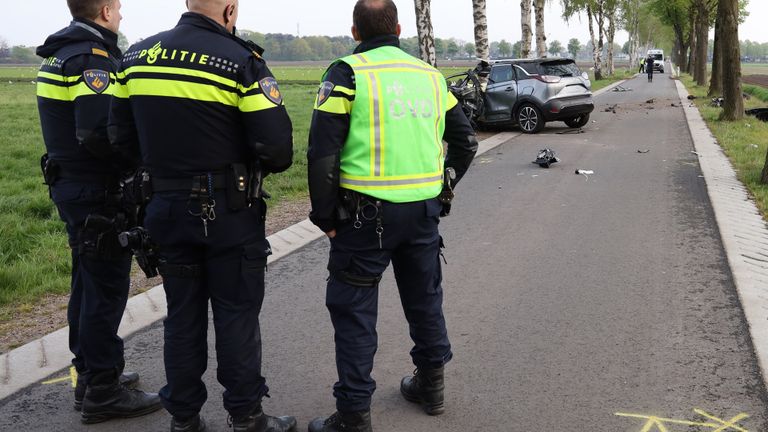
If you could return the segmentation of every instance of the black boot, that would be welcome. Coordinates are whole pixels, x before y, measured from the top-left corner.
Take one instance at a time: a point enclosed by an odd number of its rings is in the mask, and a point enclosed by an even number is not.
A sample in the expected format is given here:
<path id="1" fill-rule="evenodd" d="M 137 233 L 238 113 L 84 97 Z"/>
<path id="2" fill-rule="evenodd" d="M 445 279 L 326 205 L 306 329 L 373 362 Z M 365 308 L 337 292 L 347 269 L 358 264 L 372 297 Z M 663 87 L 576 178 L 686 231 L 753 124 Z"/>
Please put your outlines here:
<path id="1" fill-rule="evenodd" d="M 235 432 L 295 432 L 297 425 L 296 419 L 290 416 L 276 417 L 265 415 L 259 403 L 250 414 L 242 417 L 232 418 L 231 425 Z"/>
<path id="2" fill-rule="evenodd" d="M 158 410 L 162 407 L 159 396 L 155 394 L 127 388 L 121 385 L 116 371 L 106 371 L 92 375 L 83 400 L 81 421 L 86 424 L 98 423 L 115 418 L 128 418 L 142 416 Z"/>
<path id="3" fill-rule="evenodd" d="M 404 377 L 401 382 L 401 392 L 406 400 L 422 405 L 428 415 L 438 415 L 444 413 L 444 369 L 441 367 L 437 369 L 416 369 L 413 376 Z"/>
<path id="4" fill-rule="evenodd" d="M 184 420 L 173 417 L 171 424 L 171 432 L 205 432 L 207 429 L 204 419 L 199 415 L 194 416 L 194 417 Z"/>
<path id="5" fill-rule="evenodd" d="M 337 412 L 326 418 L 316 418 L 310 423 L 308 428 L 309 432 L 372 432 L 370 410 L 361 412 L 349 413 Z"/>
<path id="6" fill-rule="evenodd" d="M 74 394 L 74 409 L 78 411 L 82 411 L 82 404 L 86 391 L 85 378 L 78 374 Z M 125 372 L 120 375 L 119 380 L 120 384 L 128 388 L 133 388 L 139 383 L 139 374 L 135 372 L 131 372 L 125 373 Z"/>

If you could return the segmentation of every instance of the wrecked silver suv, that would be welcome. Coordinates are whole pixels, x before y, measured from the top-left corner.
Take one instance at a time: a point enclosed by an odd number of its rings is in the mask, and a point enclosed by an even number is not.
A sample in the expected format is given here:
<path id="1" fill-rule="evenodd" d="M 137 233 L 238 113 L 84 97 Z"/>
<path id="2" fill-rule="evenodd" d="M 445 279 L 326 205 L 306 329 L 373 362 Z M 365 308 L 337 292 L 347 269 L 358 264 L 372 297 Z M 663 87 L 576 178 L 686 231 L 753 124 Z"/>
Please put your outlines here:
<path id="1" fill-rule="evenodd" d="M 544 127 L 546 122 L 562 121 L 572 128 L 580 128 L 587 124 L 594 107 L 590 81 L 587 73 L 582 73 L 574 61 L 569 59 L 526 59 L 524 60 L 503 60 L 492 62 L 481 61 L 474 69 L 448 78 L 449 90 L 456 96 L 465 112 L 475 126 L 518 125 L 524 133 L 539 133 Z"/>

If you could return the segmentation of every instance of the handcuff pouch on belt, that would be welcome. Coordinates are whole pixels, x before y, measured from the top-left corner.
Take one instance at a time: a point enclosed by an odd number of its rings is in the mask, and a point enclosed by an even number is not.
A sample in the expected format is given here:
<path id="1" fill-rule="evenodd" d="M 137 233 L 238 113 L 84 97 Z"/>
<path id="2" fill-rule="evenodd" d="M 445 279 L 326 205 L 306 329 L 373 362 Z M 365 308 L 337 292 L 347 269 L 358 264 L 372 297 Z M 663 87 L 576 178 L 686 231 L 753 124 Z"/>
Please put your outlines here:
<path id="1" fill-rule="evenodd" d="M 226 196 L 229 209 L 233 211 L 241 210 L 261 200 L 270 198 L 270 196 L 263 188 L 264 173 L 258 162 L 253 162 L 247 166 L 241 163 L 230 164 L 227 169 L 226 174 L 227 178 L 226 185 Z"/>
<path id="2" fill-rule="evenodd" d="M 45 185 L 52 186 L 59 177 L 60 173 L 60 167 L 54 160 L 49 157 L 48 152 L 41 157 L 40 163 Z"/>
<path id="3" fill-rule="evenodd" d="M 450 215 L 452 200 L 455 198 L 455 194 L 453 190 L 453 182 L 456 178 L 456 174 L 455 169 L 451 167 L 447 167 L 444 172 L 443 183 L 443 189 L 437 198 L 442 203 L 443 207 L 441 212 L 441 216 L 446 216 Z"/>

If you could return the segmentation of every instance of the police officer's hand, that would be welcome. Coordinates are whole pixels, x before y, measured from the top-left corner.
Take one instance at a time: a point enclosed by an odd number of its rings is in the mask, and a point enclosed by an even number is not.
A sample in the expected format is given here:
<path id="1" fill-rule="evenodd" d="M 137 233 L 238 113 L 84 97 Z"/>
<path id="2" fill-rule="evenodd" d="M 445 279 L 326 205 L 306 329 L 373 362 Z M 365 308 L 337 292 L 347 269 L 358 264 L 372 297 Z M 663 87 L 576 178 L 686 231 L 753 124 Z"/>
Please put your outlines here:
<path id="1" fill-rule="evenodd" d="M 326 234 L 330 240 L 331 239 L 335 238 L 336 234 L 336 230 L 334 228 L 334 230 L 327 232 L 326 233 Z"/>

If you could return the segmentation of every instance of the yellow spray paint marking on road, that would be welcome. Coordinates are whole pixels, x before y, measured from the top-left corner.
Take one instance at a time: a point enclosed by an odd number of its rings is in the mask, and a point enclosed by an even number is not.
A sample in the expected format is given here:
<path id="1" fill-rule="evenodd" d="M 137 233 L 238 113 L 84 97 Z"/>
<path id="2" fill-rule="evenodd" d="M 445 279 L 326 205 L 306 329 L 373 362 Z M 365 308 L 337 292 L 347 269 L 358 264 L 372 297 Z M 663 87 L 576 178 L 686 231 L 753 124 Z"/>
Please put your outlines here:
<path id="1" fill-rule="evenodd" d="M 46 385 L 55 384 L 63 382 L 70 381 L 73 388 L 76 387 L 77 379 L 78 374 L 75 367 L 70 367 L 69 372 L 69 376 L 43 381 L 42 384 Z"/>
<path id="2" fill-rule="evenodd" d="M 672 432 L 674 425 L 692 426 L 702 428 L 706 428 L 712 432 L 750 432 L 746 429 L 737 423 L 749 417 L 746 413 L 741 413 L 728 420 L 721 419 L 701 409 L 694 409 L 693 411 L 700 416 L 706 418 L 708 421 L 699 422 L 673 419 L 650 415 L 626 413 L 615 413 L 616 416 L 643 419 L 645 422 L 640 432 Z"/>

